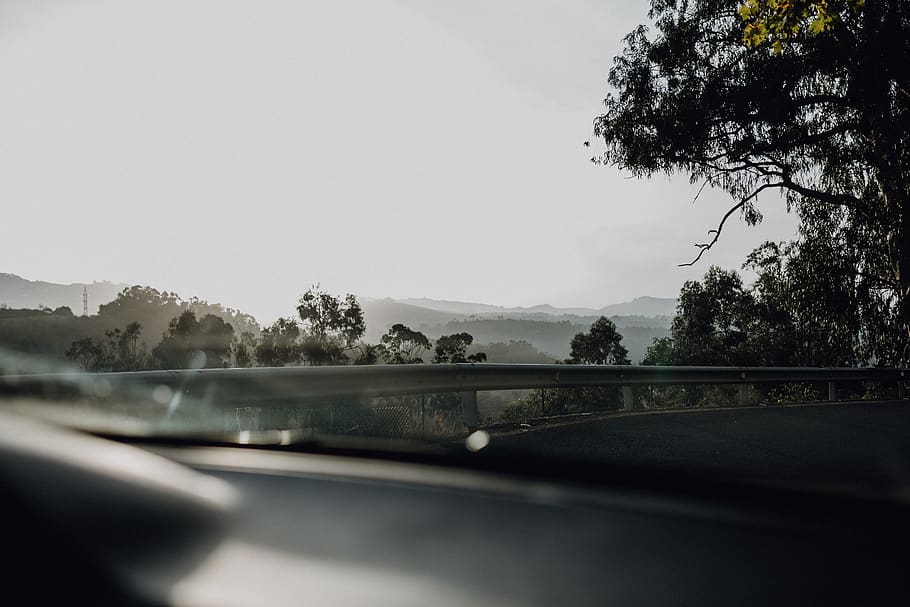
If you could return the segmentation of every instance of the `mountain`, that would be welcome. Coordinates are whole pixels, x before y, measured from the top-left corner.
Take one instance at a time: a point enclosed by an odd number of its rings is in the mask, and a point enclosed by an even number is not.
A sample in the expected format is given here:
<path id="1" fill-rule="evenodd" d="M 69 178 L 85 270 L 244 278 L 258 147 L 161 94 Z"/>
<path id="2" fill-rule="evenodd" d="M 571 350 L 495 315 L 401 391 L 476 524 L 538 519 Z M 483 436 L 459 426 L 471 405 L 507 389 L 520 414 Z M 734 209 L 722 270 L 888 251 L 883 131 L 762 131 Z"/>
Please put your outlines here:
<path id="1" fill-rule="evenodd" d="M 358 299 L 364 312 L 364 318 L 366 325 L 366 333 L 363 337 L 369 342 L 377 342 L 390 326 L 397 323 L 405 324 L 416 329 L 421 326 L 435 326 L 467 318 L 467 315 L 405 303 L 405 300 L 362 298 Z"/>
<path id="2" fill-rule="evenodd" d="M 599 311 L 603 314 L 609 316 L 633 316 L 656 317 L 664 316 L 669 317 L 675 316 L 676 312 L 677 300 L 674 298 L 659 298 L 647 296 L 641 296 L 627 302 L 619 303 L 605 306 Z"/>
<path id="3" fill-rule="evenodd" d="M 609 316 L 616 324 L 633 361 L 638 361 L 653 338 L 668 335 L 670 320 L 675 312 L 676 299 L 644 297 L 599 308 L 559 308 L 548 305 L 512 308 L 480 303 L 415 298 L 398 300 L 360 297 L 366 324 L 365 342 L 376 343 L 394 323 L 403 323 L 433 339 L 445 334 L 466 331 L 474 336 L 476 348 L 482 349 L 488 344 L 491 354 L 501 350 L 501 361 L 516 362 L 517 352 L 521 351 L 521 362 L 544 362 L 568 356 L 569 343 L 574 333 L 587 331 L 593 321 L 601 315 Z M 28 280 L 12 274 L 0 274 L 0 303 L 12 309 L 46 307 L 54 309 L 66 306 L 77 316 L 81 315 L 83 287 L 89 292 L 89 314 L 95 316 L 100 305 L 113 301 L 127 285 L 105 282 L 62 284 Z M 103 319 L 97 318 L 92 326 L 80 324 L 80 319 L 66 320 L 66 314 L 41 316 L 47 322 L 54 322 L 59 339 L 54 351 L 58 355 L 75 339 L 137 320 L 143 323 L 143 337 L 150 349 L 165 329 L 169 320 L 179 312 L 179 305 L 154 310 L 124 310 L 118 315 L 113 307 Z M 223 317 L 237 329 L 258 333 L 258 327 L 251 317 L 213 305 L 197 303 L 194 307 L 201 313 L 212 313 Z M 1 330 L 9 342 L 14 336 L 14 324 L 33 323 L 35 318 L 18 318 L 28 310 L 20 310 L 17 319 L 7 318 Z"/>
<path id="4" fill-rule="evenodd" d="M 511 349 L 509 355 L 514 355 L 515 342 L 522 342 L 537 351 L 538 359 L 524 362 L 549 362 L 569 356 L 569 342 L 576 333 L 587 331 L 594 320 L 602 315 L 610 317 L 616 324 L 633 361 L 639 361 L 654 338 L 668 336 L 671 317 L 675 314 L 676 300 L 668 298 L 640 297 L 631 301 L 605 306 L 601 308 L 558 308 L 548 305 L 509 308 L 487 304 L 423 298 L 395 299 L 379 299 L 361 298 L 367 329 L 365 340 L 375 343 L 394 323 L 402 323 L 435 339 L 441 335 L 465 331 L 472 335 L 481 351 L 485 344 L 495 344 L 497 348 Z"/>
<path id="5" fill-rule="evenodd" d="M 498 316 L 516 318 L 579 316 L 581 317 L 616 316 L 669 317 L 675 316 L 677 300 L 673 298 L 661 298 L 642 296 L 630 301 L 607 305 L 601 308 L 560 308 L 545 304 L 528 307 L 506 307 L 480 303 L 445 300 L 437 300 L 426 298 L 410 298 L 398 300 L 391 300 L 402 304 L 459 315 L 493 317 Z"/>
<path id="6" fill-rule="evenodd" d="M 39 281 L 31 281 L 11 273 L 0 273 L 0 303 L 12 308 L 23 308 L 36 309 L 42 306 L 50 308 L 69 307 L 74 314 L 81 315 L 83 308 L 83 288 L 88 294 L 89 314 L 96 314 L 100 305 L 114 300 L 119 292 L 129 285 L 104 282 L 61 284 Z"/>
<path id="7" fill-rule="evenodd" d="M 404 298 L 406 299 L 392 300 L 403 304 L 445 312 L 462 315 L 497 314 L 501 314 L 510 310 L 515 310 L 500 306 L 489 304 L 444 300 L 437 300 L 426 298 Z"/>

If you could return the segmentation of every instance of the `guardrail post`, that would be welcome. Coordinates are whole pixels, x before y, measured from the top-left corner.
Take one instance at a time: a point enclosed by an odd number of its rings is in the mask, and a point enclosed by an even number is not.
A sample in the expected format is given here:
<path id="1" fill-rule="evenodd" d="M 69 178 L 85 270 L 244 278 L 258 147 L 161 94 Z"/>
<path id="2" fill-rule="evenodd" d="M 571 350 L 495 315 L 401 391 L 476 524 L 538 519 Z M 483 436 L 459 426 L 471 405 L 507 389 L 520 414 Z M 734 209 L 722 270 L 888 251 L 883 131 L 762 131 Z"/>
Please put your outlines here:
<path id="1" fill-rule="evenodd" d="M 836 397 L 836 384 L 834 381 L 830 381 L 827 383 L 828 389 L 828 400 L 832 402 L 836 402 L 837 398 Z"/>
<path id="2" fill-rule="evenodd" d="M 748 384 L 739 384 L 738 388 L 738 402 L 739 406 L 745 406 L 747 402 L 748 396 Z"/>
<path id="3" fill-rule="evenodd" d="M 421 393 L 420 398 L 420 432 L 421 436 L 425 436 L 425 401 L 426 395 Z"/>
<path id="4" fill-rule="evenodd" d="M 622 393 L 622 397 L 623 407 L 625 411 L 630 411 L 634 410 L 634 405 L 631 386 L 623 385 L 621 389 Z"/>
<path id="5" fill-rule="evenodd" d="M 462 401 L 462 406 L 463 420 L 466 426 L 471 430 L 475 429 L 478 425 L 478 420 L 477 395 L 476 391 L 465 391 L 461 393 Z"/>

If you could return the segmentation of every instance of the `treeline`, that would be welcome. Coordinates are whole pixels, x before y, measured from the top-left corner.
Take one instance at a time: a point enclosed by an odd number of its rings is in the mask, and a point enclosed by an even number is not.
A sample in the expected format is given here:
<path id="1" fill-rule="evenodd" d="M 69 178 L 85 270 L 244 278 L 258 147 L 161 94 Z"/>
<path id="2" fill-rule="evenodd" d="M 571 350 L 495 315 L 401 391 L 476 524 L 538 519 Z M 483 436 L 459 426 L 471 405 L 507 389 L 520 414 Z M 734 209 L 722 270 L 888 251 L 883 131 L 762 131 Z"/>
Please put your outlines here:
<path id="1" fill-rule="evenodd" d="M 102 307 L 100 318 L 109 324 L 113 320 L 126 320 L 122 325 L 104 329 L 103 333 L 74 338 L 64 350 L 65 357 L 90 371 L 123 371 L 147 369 L 203 368 L 304 365 L 308 366 L 485 362 L 629 364 L 628 352 L 621 344 L 622 338 L 613 322 L 603 317 L 595 322 L 588 333 L 577 332 L 570 340 L 570 357 L 561 361 L 537 350 L 527 341 L 494 342 L 483 346 L 476 345 L 474 336 L 464 330 L 432 338 L 401 323 L 392 325 L 377 343 L 367 343 L 363 338 L 366 328 L 363 311 L 355 296 L 337 297 L 315 287 L 305 292 L 298 302 L 294 315 L 280 318 L 267 327 L 259 328 L 251 317 L 195 300 L 181 302 L 175 295 L 146 288 L 134 287 L 121 293 L 115 301 Z M 88 330 L 100 319 L 77 318 L 67 309 L 38 312 L 43 319 L 60 318 Z M 153 325 L 160 322 L 161 311 L 176 312 L 167 322 L 157 341 L 148 341 L 143 319 Z M 35 314 L 7 310 L 8 315 L 34 320 Z"/>
<path id="2" fill-rule="evenodd" d="M 261 330 L 249 316 L 195 300 L 182 303 L 175 295 L 146 288 L 135 287 L 121 293 L 115 301 L 102 307 L 100 315 L 107 323 L 113 319 L 131 319 L 123 325 L 105 330 L 101 336 L 91 335 L 73 340 L 64 351 L 65 356 L 89 371 L 125 371 L 147 369 L 207 368 L 299 365 L 412 364 L 425 362 L 425 357 L 434 363 L 480 362 L 487 360 L 486 354 L 473 347 L 474 337 L 464 332 L 441 336 L 432 341 L 422 333 L 400 324 L 393 325 L 376 345 L 362 342 L 365 326 L 362 309 L 353 294 L 340 298 L 313 287 L 300 298 L 294 316 L 280 318 Z M 162 332 L 160 340 L 150 346 L 143 338 L 145 326 L 137 317 L 156 321 L 164 310 L 176 312 Z M 92 318 L 74 318 L 68 308 L 52 311 L 39 311 L 41 321 L 51 316 L 69 319 L 89 330 Z M 514 348 L 527 354 L 530 344 L 514 342 L 508 344 L 493 344 L 498 353 Z M 6 310 L 7 317 L 18 316 L 35 321 L 35 314 Z"/>
<path id="3" fill-rule="evenodd" d="M 654 340 L 643 360 L 644 364 L 670 365 L 791 366 L 883 366 L 900 365 L 904 359 L 898 319 L 892 302 L 884 300 L 855 264 L 851 253 L 836 242 L 813 239 L 780 244 L 766 243 L 751 253 L 743 267 L 757 273 L 756 281 L 747 286 L 738 272 L 711 267 L 700 281 L 686 282 L 680 292 L 677 316 L 673 319 L 670 337 Z"/>
<path id="4" fill-rule="evenodd" d="M 29 309 L 13 309 L 0 305 L 0 348 L 17 353 L 33 355 L 49 361 L 66 359 L 66 352 L 82 341 L 83 348 L 90 346 L 86 340 L 91 340 L 98 359 L 111 361 L 113 350 L 121 351 L 121 346 L 117 343 L 123 340 L 125 348 L 136 353 L 135 358 L 124 363 L 114 362 L 112 366 L 134 368 L 141 360 L 144 367 L 149 363 L 143 356 L 148 354 L 168 330 L 173 319 L 189 309 L 198 319 L 210 315 L 229 323 L 237 336 L 246 332 L 259 336 L 260 328 L 253 317 L 240 311 L 204 301 L 197 298 L 181 299 L 176 294 L 147 287 L 134 286 L 123 290 L 113 301 L 100 306 L 98 314 L 93 316 L 75 316 L 69 307 Z"/>
<path id="5" fill-rule="evenodd" d="M 459 332 L 467 332 L 473 335 L 477 341 L 482 343 L 501 342 L 506 343 L 517 336 L 531 343 L 540 351 L 546 353 L 548 359 L 539 362 L 551 362 L 564 359 L 570 356 L 570 343 L 573 336 L 580 332 L 587 332 L 597 319 L 588 317 L 575 317 L 558 321 L 548 320 L 504 318 L 490 318 L 455 320 L 439 325 L 422 324 L 419 328 L 429 336 Z M 667 327 L 671 321 L 667 319 L 646 319 L 638 317 L 608 317 L 615 324 L 624 338 L 624 345 L 629 351 L 629 358 L 636 362 L 640 361 L 654 339 L 667 336 L 669 332 Z"/>

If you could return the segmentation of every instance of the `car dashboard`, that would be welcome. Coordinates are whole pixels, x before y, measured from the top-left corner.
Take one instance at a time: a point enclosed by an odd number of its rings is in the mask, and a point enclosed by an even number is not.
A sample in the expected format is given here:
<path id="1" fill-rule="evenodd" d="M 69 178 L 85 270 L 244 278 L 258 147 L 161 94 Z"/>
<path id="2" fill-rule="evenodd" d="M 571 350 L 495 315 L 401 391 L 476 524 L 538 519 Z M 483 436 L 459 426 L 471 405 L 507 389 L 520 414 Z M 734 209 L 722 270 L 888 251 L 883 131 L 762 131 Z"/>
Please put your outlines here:
<path id="1" fill-rule="evenodd" d="M 905 604 L 907 507 L 899 498 L 873 499 L 765 486 L 651 476 L 645 471 L 579 470 L 530 461 L 430 458 L 284 450 L 101 438 L 23 417 L 4 415 L 0 459 L 7 543 L 18 564 L 6 569 L 4 587 L 38 605 L 53 602 L 184 606 L 323 605 L 808 605 Z"/>

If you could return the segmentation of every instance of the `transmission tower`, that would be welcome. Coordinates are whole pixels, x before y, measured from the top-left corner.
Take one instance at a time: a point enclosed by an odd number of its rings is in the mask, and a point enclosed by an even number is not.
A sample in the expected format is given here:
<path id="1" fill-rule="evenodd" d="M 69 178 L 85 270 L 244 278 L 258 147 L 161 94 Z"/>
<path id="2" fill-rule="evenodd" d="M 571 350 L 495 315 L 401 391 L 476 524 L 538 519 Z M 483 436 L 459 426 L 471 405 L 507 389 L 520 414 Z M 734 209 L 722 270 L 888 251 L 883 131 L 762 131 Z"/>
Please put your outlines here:
<path id="1" fill-rule="evenodd" d="M 83 307 L 83 316 L 88 316 L 88 298 L 87 287 L 84 286 L 83 291 L 82 297 Z"/>

